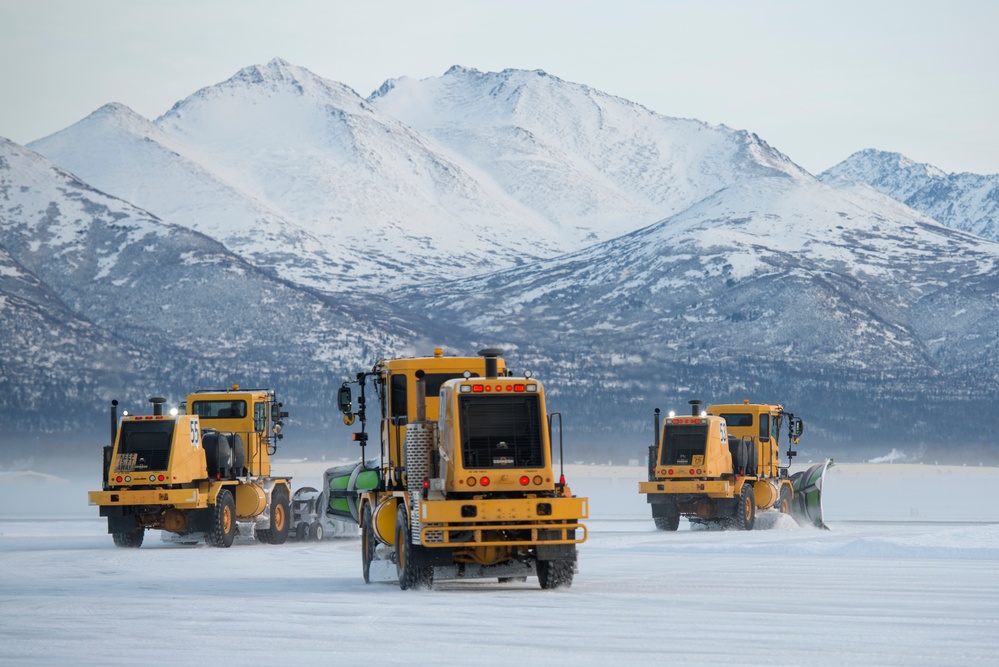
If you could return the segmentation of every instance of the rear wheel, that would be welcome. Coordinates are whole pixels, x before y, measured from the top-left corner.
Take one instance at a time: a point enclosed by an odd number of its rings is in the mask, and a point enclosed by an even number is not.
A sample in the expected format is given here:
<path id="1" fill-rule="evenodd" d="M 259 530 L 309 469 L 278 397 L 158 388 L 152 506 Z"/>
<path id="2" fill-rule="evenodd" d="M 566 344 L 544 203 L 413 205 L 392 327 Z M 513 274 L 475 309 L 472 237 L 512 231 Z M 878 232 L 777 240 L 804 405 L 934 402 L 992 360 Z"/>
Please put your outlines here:
<path id="1" fill-rule="evenodd" d="M 272 492 L 269 528 L 256 531 L 257 540 L 276 545 L 282 544 L 287 540 L 290 530 L 290 503 L 287 492 L 284 487 L 274 487 Z"/>
<path id="2" fill-rule="evenodd" d="M 418 566 L 413 562 L 411 536 L 408 514 L 405 503 L 400 503 L 397 512 L 395 537 L 397 573 L 401 590 L 425 588 L 429 588 L 432 584 L 433 571 L 431 567 Z"/>
<path id="3" fill-rule="evenodd" d="M 211 508 L 212 512 L 212 521 L 210 529 L 206 534 L 206 541 L 209 546 L 227 548 L 231 546 L 236 532 L 235 505 L 231 491 L 224 489 L 218 493 L 215 505 Z"/>
<path id="4" fill-rule="evenodd" d="M 303 522 L 299 523 L 296 529 L 296 537 L 298 541 L 303 542 L 308 539 L 309 531 L 309 525 Z"/>
<path id="5" fill-rule="evenodd" d="M 137 548 L 141 546 L 144 536 L 144 528 L 137 528 L 134 532 L 113 533 L 112 537 L 115 545 L 119 547 Z"/>
<path id="6" fill-rule="evenodd" d="M 752 530 L 755 522 L 755 512 L 756 506 L 752 483 L 747 482 L 743 484 L 742 490 L 735 509 L 735 513 L 732 519 L 732 526 L 741 530 Z"/>
<path id="7" fill-rule="evenodd" d="M 786 514 L 791 514 L 792 491 L 786 484 L 781 486 L 777 508 L 780 512 Z"/>
<path id="8" fill-rule="evenodd" d="M 574 575 L 574 562 L 571 560 L 553 560 L 549 561 L 537 561 L 537 570 L 539 582 L 542 589 L 568 588 L 571 587 Z"/>
<path id="9" fill-rule="evenodd" d="M 370 570 L 371 562 L 374 558 L 375 546 L 375 539 L 372 524 L 372 514 L 370 504 L 365 504 L 362 515 L 361 537 L 362 559 L 362 570 L 365 583 L 370 583 Z"/>

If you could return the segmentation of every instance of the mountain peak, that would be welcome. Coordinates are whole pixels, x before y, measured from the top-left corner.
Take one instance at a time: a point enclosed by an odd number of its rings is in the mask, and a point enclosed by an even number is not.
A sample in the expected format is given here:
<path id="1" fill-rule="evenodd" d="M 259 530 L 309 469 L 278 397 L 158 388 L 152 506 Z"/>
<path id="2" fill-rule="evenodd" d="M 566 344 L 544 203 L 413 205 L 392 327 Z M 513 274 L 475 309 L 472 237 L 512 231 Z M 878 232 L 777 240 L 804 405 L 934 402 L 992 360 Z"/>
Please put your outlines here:
<path id="1" fill-rule="evenodd" d="M 982 236 L 994 240 L 999 240 L 999 175 L 949 174 L 932 165 L 916 162 L 899 153 L 875 150 L 869 148 L 850 155 L 847 159 L 822 173 L 819 178 L 829 184 L 858 182 L 866 184 L 918 211 L 950 227 Z"/>

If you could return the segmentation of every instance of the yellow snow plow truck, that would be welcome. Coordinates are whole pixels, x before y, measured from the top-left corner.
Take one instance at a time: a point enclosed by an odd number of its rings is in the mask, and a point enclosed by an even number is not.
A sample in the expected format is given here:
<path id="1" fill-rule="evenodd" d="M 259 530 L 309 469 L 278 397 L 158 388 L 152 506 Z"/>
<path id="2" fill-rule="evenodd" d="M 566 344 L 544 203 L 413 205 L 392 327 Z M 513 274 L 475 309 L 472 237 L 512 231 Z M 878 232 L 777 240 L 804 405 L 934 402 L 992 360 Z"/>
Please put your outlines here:
<path id="1" fill-rule="evenodd" d="M 820 504 L 817 514 L 812 506 L 819 502 L 814 484 L 807 489 L 815 497 L 807 497 L 799 483 L 805 480 L 800 476 L 791 477 L 780 459 L 780 430 L 786 424 L 789 443 L 786 453 L 789 462 L 796 453 L 790 446 L 798 443 L 803 427 L 803 421 L 778 405 L 744 403 L 708 406 L 702 413 L 700 401 L 692 400 L 690 415 L 680 416 L 670 413 L 660 426 L 660 409 L 655 410 L 655 443 L 649 450 L 648 482 L 639 482 L 639 492 L 647 495 L 658 530 L 677 531 L 680 516 L 687 516 L 692 523 L 717 524 L 750 531 L 754 526 L 757 510 L 775 509 L 794 516 L 801 524 L 803 517 L 821 526 Z"/>
<path id="2" fill-rule="evenodd" d="M 557 412 L 547 417 L 543 385 L 528 373 L 515 377 L 505 368 L 500 349 L 481 350 L 480 357 L 445 357 L 439 347 L 431 357 L 384 360 L 341 387 L 338 400 L 348 426 L 360 418 L 361 430 L 352 437 L 362 445 L 361 462 L 365 462 L 367 381 L 371 378 L 380 407 L 380 460 L 365 464 L 365 470 L 378 472 L 376 482 L 357 492 L 364 581 L 397 581 L 402 589 L 423 588 L 444 579 L 493 578 L 508 582 L 536 575 L 542 588 L 569 587 L 576 567 L 576 545 L 586 540 L 586 528 L 580 521 L 588 516 L 587 499 L 573 496 L 563 476 L 553 469 L 552 428 L 557 425 L 561 460 L 561 418 Z M 353 409 L 352 383 L 358 383 L 357 410 Z"/>
<path id="3" fill-rule="evenodd" d="M 291 518 L 289 477 L 271 477 L 271 458 L 276 448 L 286 414 L 270 389 L 241 390 L 234 384 L 230 390 L 203 391 L 188 395 L 182 408 L 163 415 L 164 398 L 151 398 L 153 415 L 125 415 L 118 424 L 117 401 L 111 401 L 111 445 L 104 447 L 104 477 L 102 490 L 89 492 L 89 504 L 98 506 L 116 545 L 123 547 L 140 547 L 146 529 L 167 530 L 176 541 L 196 542 L 202 539 L 211 546 L 230 547 L 237 532 L 271 544 L 281 544 L 287 539 Z"/>

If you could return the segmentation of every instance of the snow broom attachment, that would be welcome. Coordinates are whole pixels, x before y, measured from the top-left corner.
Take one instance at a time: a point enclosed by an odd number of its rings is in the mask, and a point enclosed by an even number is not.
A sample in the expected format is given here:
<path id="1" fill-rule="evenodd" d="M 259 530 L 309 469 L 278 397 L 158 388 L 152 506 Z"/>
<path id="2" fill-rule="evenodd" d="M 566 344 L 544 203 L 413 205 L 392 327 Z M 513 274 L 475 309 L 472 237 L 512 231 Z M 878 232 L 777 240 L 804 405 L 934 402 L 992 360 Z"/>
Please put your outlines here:
<path id="1" fill-rule="evenodd" d="M 821 497 L 824 477 L 826 470 L 834 465 L 833 459 L 829 459 L 822 463 L 816 464 L 803 471 L 796 472 L 790 478 L 793 486 L 794 498 L 792 505 L 792 517 L 802 526 L 811 525 L 822 529 L 829 530 L 828 526 L 824 523 Z"/>
<path id="2" fill-rule="evenodd" d="M 366 464 L 362 463 L 350 464 L 329 469 L 324 474 L 325 482 L 328 489 L 328 503 L 325 509 L 327 514 L 341 519 L 345 519 L 354 523 L 359 523 L 358 499 L 361 492 L 377 488 L 379 484 L 379 471 L 376 460 Z"/>

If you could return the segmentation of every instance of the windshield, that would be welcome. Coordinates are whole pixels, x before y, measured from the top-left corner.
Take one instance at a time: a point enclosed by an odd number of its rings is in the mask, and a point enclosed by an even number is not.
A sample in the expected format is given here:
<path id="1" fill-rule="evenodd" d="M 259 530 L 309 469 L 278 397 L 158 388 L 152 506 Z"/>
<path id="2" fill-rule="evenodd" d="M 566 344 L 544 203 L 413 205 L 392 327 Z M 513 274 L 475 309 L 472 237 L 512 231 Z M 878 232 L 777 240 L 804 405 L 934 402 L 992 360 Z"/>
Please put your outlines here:
<path id="1" fill-rule="evenodd" d="M 126 421 L 121 424 L 118 449 L 117 470 L 123 472 L 142 470 L 164 470 L 168 467 L 171 446 L 175 425 L 175 420 L 158 420 L 154 421 Z"/>
<path id="2" fill-rule="evenodd" d="M 461 446 L 463 465 L 467 468 L 538 468 L 544 465 L 542 418 L 539 395 L 480 396 L 476 395 L 462 395 L 459 399 Z"/>
<path id="3" fill-rule="evenodd" d="M 661 450 L 660 465 L 692 465 L 693 457 L 698 455 L 703 456 L 705 452 L 708 432 L 708 425 L 667 424 L 664 430 Z"/>

